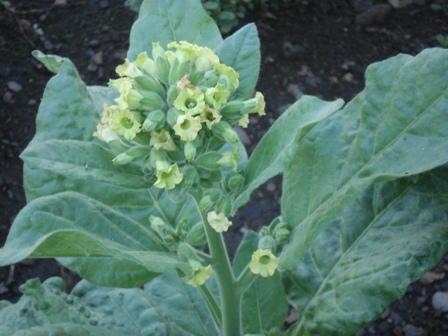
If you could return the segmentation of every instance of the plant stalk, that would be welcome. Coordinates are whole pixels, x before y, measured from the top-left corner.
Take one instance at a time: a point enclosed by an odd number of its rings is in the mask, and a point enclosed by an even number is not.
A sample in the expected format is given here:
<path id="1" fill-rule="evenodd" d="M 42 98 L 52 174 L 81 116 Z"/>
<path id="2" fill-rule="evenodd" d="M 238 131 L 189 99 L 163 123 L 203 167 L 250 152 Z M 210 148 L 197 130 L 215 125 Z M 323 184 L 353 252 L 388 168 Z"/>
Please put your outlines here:
<path id="1" fill-rule="evenodd" d="M 220 293 L 221 303 L 222 319 L 221 334 L 224 336 L 238 336 L 242 335 L 241 316 L 241 293 L 237 290 L 237 286 L 228 254 L 222 235 L 213 229 L 208 222 L 205 214 L 201 211 L 197 200 L 195 199 L 196 206 L 201 215 L 204 224 L 209 247 L 210 251 L 210 255 L 213 261 L 213 268 L 217 280 Z"/>

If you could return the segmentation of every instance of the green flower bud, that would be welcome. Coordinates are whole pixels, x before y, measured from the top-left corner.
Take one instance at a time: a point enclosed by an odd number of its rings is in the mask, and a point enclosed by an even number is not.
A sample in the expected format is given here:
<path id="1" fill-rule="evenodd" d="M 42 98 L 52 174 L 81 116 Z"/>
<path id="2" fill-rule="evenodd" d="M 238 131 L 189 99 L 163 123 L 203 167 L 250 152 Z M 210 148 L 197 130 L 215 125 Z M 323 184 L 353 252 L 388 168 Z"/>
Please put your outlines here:
<path id="1" fill-rule="evenodd" d="M 210 169 L 215 169 L 219 166 L 218 161 L 222 158 L 222 154 L 218 152 L 207 152 L 197 157 L 196 162 L 201 168 Z"/>
<path id="2" fill-rule="evenodd" d="M 139 102 L 139 107 L 140 109 L 149 110 L 156 110 L 161 109 L 164 107 L 164 103 L 162 99 L 157 93 L 153 92 L 146 91 L 142 91 L 142 97 L 140 101 Z"/>
<path id="3" fill-rule="evenodd" d="M 220 165 L 227 166 L 233 166 L 233 171 L 236 172 L 238 167 L 238 165 L 240 158 L 240 149 L 238 145 L 236 145 L 235 144 L 233 152 L 227 152 L 223 153 L 222 158 L 216 162 Z"/>
<path id="4" fill-rule="evenodd" d="M 150 132 L 159 129 L 163 127 L 165 122 L 165 114 L 160 110 L 156 110 L 152 111 L 148 114 L 143 122 L 142 129 L 143 131 Z"/>
<path id="5" fill-rule="evenodd" d="M 137 59 L 133 62 L 135 66 L 136 66 L 144 71 L 143 72 L 154 77 L 157 77 L 158 75 L 156 68 L 156 66 L 154 60 L 148 57 L 147 52 L 143 52 L 138 55 Z"/>
<path id="6" fill-rule="evenodd" d="M 184 115 L 185 114 L 181 111 L 173 107 L 168 110 L 166 120 L 169 125 L 172 126 L 176 125 L 179 117 Z"/>
<path id="7" fill-rule="evenodd" d="M 201 211 L 205 211 L 204 212 L 211 208 L 214 204 L 213 200 L 212 202 L 212 197 L 209 195 L 205 195 L 201 200 L 199 204 L 199 209 L 200 207 Z"/>
<path id="8" fill-rule="evenodd" d="M 275 242 L 274 238 L 268 235 L 261 238 L 258 243 L 258 249 L 263 250 L 267 250 L 272 251 L 275 247 Z"/>
<path id="9" fill-rule="evenodd" d="M 289 239 L 290 233 L 290 232 L 286 223 L 281 223 L 276 226 L 273 231 L 273 235 L 276 241 L 281 242 L 283 242 Z"/>
<path id="10" fill-rule="evenodd" d="M 184 177 L 183 176 L 184 183 L 186 187 L 192 187 L 197 184 L 198 178 L 198 174 L 195 168 L 191 166 L 188 166 L 184 171 L 183 173 Z"/>
<path id="11" fill-rule="evenodd" d="M 177 251 L 177 255 L 180 260 L 184 262 L 188 262 L 191 260 L 197 260 L 197 254 L 194 248 L 192 248 L 189 244 L 185 243 L 180 243 L 178 246 Z"/>
<path id="12" fill-rule="evenodd" d="M 213 125 L 212 129 L 213 133 L 224 140 L 229 143 L 237 143 L 239 140 L 238 136 L 236 132 L 232 126 L 226 122 L 222 121 L 218 123 L 214 125 Z"/>
<path id="13" fill-rule="evenodd" d="M 135 81 L 138 86 L 142 89 L 148 91 L 153 92 L 159 95 L 159 96 L 163 96 L 165 95 L 165 91 L 164 87 L 160 84 L 158 80 L 153 77 L 149 75 L 142 75 L 144 76 L 139 76 L 134 78 Z"/>
<path id="14" fill-rule="evenodd" d="M 231 208 L 231 202 L 229 197 L 225 196 L 223 196 L 220 201 L 218 207 L 217 205 L 217 210 L 221 213 L 225 214 L 227 216 L 229 215 Z"/>
<path id="15" fill-rule="evenodd" d="M 158 42 L 152 44 L 153 47 L 152 52 L 153 58 L 155 62 L 157 72 L 159 77 L 163 82 L 168 83 L 169 74 L 169 70 L 170 66 L 164 50 L 160 45 Z"/>
<path id="16" fill-rule="evenodd" d="M 189 141 L 185 143 L 184 148 L 184 152 L 187 162 L 189 162 L 193 161 L 196 155 L 196 147 L 193 141 Z"/>
<path id="17" fill-rule="evenodd" d="M 175 86 L 173 85 L 169 87 L 167 94 L 167 100 L 169 104 L 173 105 L 175 100 L 176 100 L 179 94 L 179 89 Z"/>
<path id="18" fill-rule="evenodd" d="M 126 152 L 122 153 L 117 156 L 112 160 L 113 164 L 118 165 L 124 165 L 132 161 L 143 159 L 147 157 L 149 153 L 147 148 L 141 147 L 133 147 L 126 151 Z"/>
<path id="19" fill-rule="evenodd" d="M 192 227 L 188 233 L 186 238 L 188 243 L 194 246 L 202 246 L 206 244 L 207 243 L 207 239 L 204 226 L 202 222 L 199 222 Z"/>
<path id="20" fill-rule="evenodd" d="M 237 191 L 241 189 L 244 185 L 245 179 L 243 175 L 239 174 L 234 174 L 229 177 L 227 181 L 227 185 L 230 191 Z"/>
<path id="21" fill-rule="evenodd" d="M 176 85 L 176 83 L 180 80 L 187 74 L 191 72 L 191 64 L 189 61 L 187 62 L 180 63 L 178 59 L 176 59 L 172 62 L 169 75 L 169 84 L 172 85 Z"/>
<path id="22" fill-rule="evenodd" d="M 175 233 L 170 226 L 169 226 L 159 217 L 157 217 L 152 215 L 148 217 L 150 224 L 151 228 L 161 239 L 170 249 L 174 247 L 177 243 L 178 239 Z"/>

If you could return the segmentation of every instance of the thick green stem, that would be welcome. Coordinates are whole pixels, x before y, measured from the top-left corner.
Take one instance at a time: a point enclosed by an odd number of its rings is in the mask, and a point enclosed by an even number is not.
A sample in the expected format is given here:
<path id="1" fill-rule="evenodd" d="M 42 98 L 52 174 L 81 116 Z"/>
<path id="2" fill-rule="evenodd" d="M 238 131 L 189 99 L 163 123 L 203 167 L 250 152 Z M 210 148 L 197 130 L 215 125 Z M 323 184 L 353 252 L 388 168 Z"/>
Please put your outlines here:
<path id="1" fill-rule="evenodd" d="M 221 302 L 222 319 L 221 334 L 224 336 L 239 336 L 242 334 L 241 317 L 241 293 L 238 291 L 232 268 L 225 245 L 222 235 L 218 233 L 210 226 L 204 213 L 201 211 L 197 200 L 195 199 L 196 206 L 200 213 L 205 227 L 207 239 L 211 257 L 213 261 L 213 268 L 218 283 L 218 287 L 220 292 Z"/>

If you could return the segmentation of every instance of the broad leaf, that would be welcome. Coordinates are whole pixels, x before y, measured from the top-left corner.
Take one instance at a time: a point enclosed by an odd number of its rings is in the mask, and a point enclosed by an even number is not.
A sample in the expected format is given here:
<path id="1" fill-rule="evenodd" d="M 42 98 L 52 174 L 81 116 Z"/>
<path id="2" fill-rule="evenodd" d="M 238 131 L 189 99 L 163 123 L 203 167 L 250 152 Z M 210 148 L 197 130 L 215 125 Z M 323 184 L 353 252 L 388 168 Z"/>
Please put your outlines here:
<path id="1" fill-rule="evenodd" d="M 152 42 L 159 42 L 164 49 L 168 43 L 175 41 L 186 41 L 213 49 L 223 41 L 218 28 L 214 21 L 207 15 L 202 6 L 200 0 L 187 1 L 181 0 L 145 0 L 140 8 L 139 17 L 132 27 L 130 38 L 130 48 L 128 52 L 128 58 L 132 61 L 136 59 L 139 53 L 146 51 L 149 55 L 152 50 Z"/>
<path id="2" fill-rule="evenodd" d="M 248 290 L 243 294 L 242 305 L 242 314 L 243 332 L 246 334 L 260 334 L 263 330 L 268 331 L 274 327 L 280 328 L 283 324 L 288 310 L 288 306 L 284 292 L 284 288 L 278 273 L 273 276 L 266 278 L 258 277 Z M 237 251 L 234 261 L 234 270 L 236 275 L 240 274 L 245 266 L 250 262 L 252 254 L 257 248 L 259 237 L 255 232 L 249 231 L 244 237 Z"/>
<path id="3" fill-rule="evenodd" d="M 359 329 L 382 313 L 388 304 L 404 295 L 409 283 L 416 280 L 427 270 L 434 266 L 448 251 L 448 166 L 414 177 L 379 183 L 370 187 L 344 210 L 316 239 L 302 262 L 296 265 L 293 270 L 287 272 L 284 279 L 290 302 L 299 312 L 301 319 L 290 335 L 304 335 L 304 330 L 324 336 L 349 335 Z"/>
<path id="4" fill-rule="evenodd" d="M 62 57 L 55 55 L 46 55 L 41 52 L 42 51 L 36 50 L 32 52 L 33 57 L 34 57 L 45 65 L 45 66 L 49 71 L 54 73 L 54 74 L 58 73 L 60 69 L 62 64 L 66 59 Z"/>
<path id="5" fill-rule="evenodd" d="M 228 65 L 235 69 L 239 74 L 239 86 L 236 91 L 232 96 L 232 99 L 239 99 L 244 100 L 250 98 L 257 82 L 260 69 L 260 44 L 256 27 L 254 24 L 249 24 L 242 28 L 226 39 L 214 50 L 219 57 L 221 63 Z"/>
<path id="6" fill-rule="evenodd" d="M 41 197 L 29 203 L 19 214 L 12 227 L 4 247 L 0 252 L 0 265 L 12 264 L 29 257 L 41 258 L 46 257 L 78 257 L 78 259 L 62 259 L 63 263 L 68 265 L 87 279 L 98 284 L 123 287 L 140 286 L 161 273 L 177 267 L 183 267 L 181 262 L 164 248 L 149 228 L 149 224 L 144 226 L 98 202 L 76 193 L 66 192 L 51 196 Z"/>
<path id="7" fill-rule="evenodd" d="M 119 336 L 130 335 L 153 336 L 176 335 L 217 335 L 211 318 L 198 290 L 186 284 L 174 273 L 167 273 L 147 285 L 144 290 L 140 289 L 120 289 L 95 286 L 84 280 L 77 284 L 71 294 L 65 294 L 63 280 L 59 278 L 51 278 L 42 285 L 37 279 L 31 280 L 20 288 L 25 294 L 17 304 L 11 304 L 5 301 L 0 301 L 0 330 L 4 336 L 17 335 L 71 335 L 94 336 L 101 335 Z"/>
<path id="8" fill-rule="evenodd" d="M 337 217 L 348 204 L 353 200 L 371 183 L 421 173 L 448 162 L 448 131 L 447 124 L 448 88 L 446 77 L 448 70 L 448 50 L 435 48 L 426 50 L 415 57 L 402 55 L 371 65 L 366 71 L 366 88 L 340 112 L 321 122 L 306 135 L 297 148 L 293 160 L 285 171 L 283 183 L 282 214 L 285 221 L 294 229 L 290 242 L 282 252 L 280 263 L 281 269 L 291 268 L 300 260 L 318 234 Z"/>
<path id="9" fill-rule="evenodd" d="M 308 96 L 304 96 L 287 110 L 274 124 L 259 143 L 250 158 L 245 171 L 245 187 L 244 191 L 236 200 L 233 207 L 232 212 L 235 213 L 237 209 L 248 201 L 252 191 L 270 178 L 280 173 L 286 168 L 290 161 L 294 157 L 297 146 L 303 137 L 313 128 L 315 124 L 324 119 L 342 107 L 344 101 L 340 100 L 332 102 L 326 102 L 314 97 Z"/>

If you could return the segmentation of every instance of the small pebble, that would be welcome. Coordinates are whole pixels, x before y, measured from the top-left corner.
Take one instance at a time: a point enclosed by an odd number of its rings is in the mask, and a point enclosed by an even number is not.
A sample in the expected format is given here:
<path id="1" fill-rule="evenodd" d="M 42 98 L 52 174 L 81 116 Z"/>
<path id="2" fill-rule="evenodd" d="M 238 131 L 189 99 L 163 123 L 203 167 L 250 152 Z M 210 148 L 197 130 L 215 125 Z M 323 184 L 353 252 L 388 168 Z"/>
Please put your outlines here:
<path id="1" fill-rule="evenodd" d="M 103 53 L 104 52 L 100 51 L 96 53 L 91 57 L 91 61 L 96 64 L 99 65 L 103 63 Z"/>
<path id="2" fill-rule="evenodd" d="M 55 0 L 53 4 L 53 7 L 64 7 L 68 5 L 68 4 L 67 0 Z"/>
<path id="3" fill-rule="evenodd" d="M 7 81 L 7 86 L 10 91 L 14 92 L 18 92 L 22 90 L 22 85 L 21 85 L 18 83 L 14 81 L 9 81 L 8 83 Z"/>
<path id="4" fill-rule="evenodd" d="M 13 102 L 12 98 L 13 94 L 10 92 L 8 91 L 3 94 L 3 101 L 6 103 L 11 103 Z"/>
<path id="5" fill-rule="evenodd" d="M 437 291 L 433 296 L 432 299 L 432 304 L 435 310 L 446 312 L 448 311 L 448 292 Z"/>

